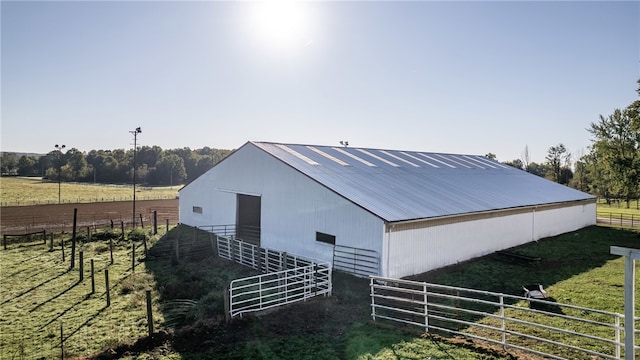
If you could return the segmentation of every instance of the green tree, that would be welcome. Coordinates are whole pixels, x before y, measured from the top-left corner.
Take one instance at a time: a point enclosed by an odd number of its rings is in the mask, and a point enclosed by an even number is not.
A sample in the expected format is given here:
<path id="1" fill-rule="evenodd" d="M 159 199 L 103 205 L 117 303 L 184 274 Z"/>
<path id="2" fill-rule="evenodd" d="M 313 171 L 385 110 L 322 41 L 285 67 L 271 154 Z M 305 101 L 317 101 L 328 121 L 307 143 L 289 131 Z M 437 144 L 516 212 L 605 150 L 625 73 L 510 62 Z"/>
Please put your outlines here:
<path id="1" fill-rule="evenodd" d="M 527 171 L 532 174 L 542 177 L 545 177 L 546 173 L 547 173 L 549 168 L 548 165 L 544 164 L 540 164 L 535 162 L 530 162 L 527 168 Z"/>
<path id="2" fill-rule="evenodd" d="M 16 169 L 18 166 L 18 159 L 19 161 L 17 154 L 12 152 L 3 152 L 1 157 L 0 160 L 1 171 L 2 175 L 7 175 L 9 174 L 11 170 Z"/>
<path id="3" fill-rule="evenodd" d="M 522 160 L 520 159 L 515 159 L 511 161 L 504 162 L 504 164 L 514 167 L 518 169 L 524 170 L 524 165 Z"/>
<path id="4" fill-rule="evenodd" d="M 156 164 L 154 171 L 149 174 L 149 183 L 156 185 L 169 185 L 182 184 L 186 178 L 186 172 L 184 166 L 184 162 L 182 158 L 174 154 L 167 154 L 162 156 Z"/>
<path id="5" fill-rule="evenodd" d="M 22 155 L 18 161 L 18 175 L 23 176 L 33 176 L 38 175 L 37 159 L 35 157 L 27 155 Z"/>
<path id="6" fill-rule="evenodd" d="M 591 124 L 588 130 L 593 136 L 593 142 L 592 151 L 602 167 L 598 169 L 598 176 L 609 183 L 609 190 L 615 196 L 626 200 L 628 207 L 631 200 L 638 197 L 640 193 L 640 120 L 639 114 L 640 102 L 636 101 L 624 110 L 617 109 L 609 116 L 600 115 L 599 121 Z"/>
<path id="7" fill-rule="evenodd" d="M 572 176 L 572 173 L 570 169 L 570 164 L 571 154 L 567 152 L 565 146 L 560 142 L 557 146 L 552 146 L 548 149 L 548 153 L 546 157 L 548 168 L 546 175 L 547 178 L 558 183 L 567 184 Z"/>

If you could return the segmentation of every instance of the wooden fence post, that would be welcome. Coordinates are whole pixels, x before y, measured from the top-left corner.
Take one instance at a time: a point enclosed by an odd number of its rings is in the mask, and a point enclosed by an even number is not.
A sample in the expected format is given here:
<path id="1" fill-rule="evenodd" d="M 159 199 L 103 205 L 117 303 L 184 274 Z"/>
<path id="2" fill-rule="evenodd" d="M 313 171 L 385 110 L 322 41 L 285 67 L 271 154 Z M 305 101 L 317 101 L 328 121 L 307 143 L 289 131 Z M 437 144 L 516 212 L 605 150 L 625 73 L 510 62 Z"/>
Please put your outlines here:
<path id="1" fill-rule="evenodd" d="M 74 270 L 75 264 L 76 237 L 77 217 L 77 208 L 74 208 L 73 225 L 72 234 L 72 238 L 71 259 L 71 264 L 70 268 Z"/>
<path id="2" fill-rule="evenodd" d="M 124 223 L 125 222 L 121 220 L 121 234 L 122 240 L 125 240 Z"/>
<path id="3" fill-rule="evenodd" d="M 110 296 L 109 277 L 109 273 L 108 269 L 105 269 L 105 275 L 106 293 L 106 307 L 109 307 L 110 305 Z"/>
<path id="4" fill-rule="evenodd" d="M 62 258 L 62 262 L 65 262 L 65 255 L 64 242 L 64 238 L 62 238 L 61 241 Z"/>
<path id="5" fill-rule="evenodd" d="M 60 343 L 61 355 L 61 359 L 64 360 L 64 345 L 63 328 L 63 324 L 61 320 L 60 325 Z"/>
<path id="6" fill-rule="evenodd" d="M 150 338 L 153 337 L 154 331 L 153 322 L 152 301 L 151 294 L 151 290 L 146 290 L 146 295 L 147 315 L 148 326 L 149 336 Z"/>
<path id="7" fill-rule="evenodd" d="M 7 250 L 7 236 L 5 233 L 3 236 L 3 244 L 4 250 Z"/>
<path id="8" fill-rule="evenodd" d="M 84 273 L 83 258 L 83 251 L 79 251 L 79 282 L 82 282 L 84 277 Z"/>
<path id="9" fill-rule="evenodd" d="M 169 219 L 166 219 L 166 231 L 168 234 L 169 230 Z"/>
<path id="10" fill-rule="evenodd" d="M 132 239 L 132 272 L 135 273 L 135 243 Z"/>
<path id="11" fill-rule="evenodd" d="M 112 266 L 114 262 L 113 251 L 113 239 L 111 238 L 109 239 L 110 257 L 110 263 Z"/>
<path id="12" fill-rule="evenodd" d="M 153 233 L 154 235 L 158 233 L 157 228 L 157 210 L 154 210 L 153 213 Z"/>
<path id="13" fill-rule="evenodd" d="M 92 259 L 90 260 L 91 280 L 91 294 L 94 294 L 95 292 L 95 286 L 94 267 L 94 259 Z"/>
<path id="14" fill-rule="evenodd" d="M 143 221 L 143 216 L 141 212 L 139 215 L 140 216 L 140 220 L 141 228 L 144 228 Z"/>

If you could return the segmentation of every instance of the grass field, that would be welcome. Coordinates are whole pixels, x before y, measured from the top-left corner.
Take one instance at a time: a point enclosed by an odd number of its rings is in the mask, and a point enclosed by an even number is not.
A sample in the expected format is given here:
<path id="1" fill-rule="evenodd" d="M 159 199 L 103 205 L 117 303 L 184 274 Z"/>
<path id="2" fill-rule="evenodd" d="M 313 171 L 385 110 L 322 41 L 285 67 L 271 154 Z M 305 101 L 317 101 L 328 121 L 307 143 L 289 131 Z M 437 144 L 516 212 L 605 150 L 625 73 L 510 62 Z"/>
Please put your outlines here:
<path id="1" fill-rule="evenodd" d="M 50 204 L 57 204 L 59 192 L 58 183 L 54 182 L 44 181 L 40 178 L 10 177 L 0 177 L 0 206 L 16 206 Z M 62 182 L 60 186 L 60 199 L 62 203 L 76 203 L 132 200 L 133 195 L 133 185 L 112 185 L 98 184 L 66 183 Z M 136 186 L 136 200 L 173 199 L 178 195 L 178 191 L 183 185 L 170 187 L 152 187 Z"/>
<path id="2" fill-rule="evenodd" d="M 3 290 L 0 296 L 0 358 L 21 358 L 21 354 L 39 354 L 45 358 L 58 358 L 60 353 L 60 327 L 62 323 L 66 356 L 87 356 L 93 354 L 102 359 L 349 359 L 505 359 L 514 358 L 502 350 L 490 351 L 461 346 L 458 340 L 422 335 L 419 329 L 371 321 L 368 281 L 335 272 L 333 296 L 299 303 L 271 313 L 224 323 L 222 291 L 232 279 L 253 274 L 252 270 L 234 264 L 215 256 L 207 233 L 184 228 L 180 237 L 186 240 L 180 250 L 181 258 L 176 259 L 172 251 L 178 231 L 173 228 L 168 236 L 150 239 L 148 257 L 144 256 L 142 244 L 137 242 L 136 273 L 131 273 L 131 250 L 129 241 L 118 243 L 114 251 L 115 262 L 110 266 L 108 246 L 106 241 L 81 242 L 85 256 L 85 279 L 79 283 L 77 270 L 69 271 L 69 242 L 65 244 L 66 262 L 62 262 L 58 238 L 53 253 L 40 241 L 11 245 L 8 251 L 0 251 L 0 280 Z M 638 233 L 599 227 L 590 228 L 520 247 L 517 251 L 544 258 L 538 265 L 517 265 L 500 262 L 491 257 L 485 257 L 422 275 L 416 279 L 432 282 L 521 295 L 520 283 L 541 282 L 552 296 L 561 302 L 615 312 L 623 312 L 623 259 L 608 254 L 610 245 L 633 246 L 639 242 Z M 145 290 L 152 290 L 155 330 L 157 334 L 154 341 L 133 341 L 147 334 Z M 108 267 L 111 279 L 111 306 L 107 307 L 103 273 Z M 89 258 L 94 259 L 96 270 L 96 292 L 92 294 L 88 266 Z M 204 248 L 190 248 L 195 244 L 203 244 Z M 533 355 L 519 359 L 535 359 Z"/>

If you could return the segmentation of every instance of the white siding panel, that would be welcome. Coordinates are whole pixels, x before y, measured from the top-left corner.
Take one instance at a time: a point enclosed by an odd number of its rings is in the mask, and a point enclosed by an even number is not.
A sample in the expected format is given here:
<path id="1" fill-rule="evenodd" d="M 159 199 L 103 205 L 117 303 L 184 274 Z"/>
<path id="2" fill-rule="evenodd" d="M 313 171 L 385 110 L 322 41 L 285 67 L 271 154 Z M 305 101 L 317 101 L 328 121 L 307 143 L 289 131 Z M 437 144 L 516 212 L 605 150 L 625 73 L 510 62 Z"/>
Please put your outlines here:
<path id="1" fill-rule="evenodd" d="M 535 225 L 535 240 L 583 228 L 584 227 L 596 224 L 596 205 L 594 201 L 593 203 L 536 212 L 534 221 Z"/>
<path id="2" fill-rule="evenodd" d="M 381 252 L 383 221 L 370 213 L 342 197 L 249 143 L 236 151 L 229 157 L 180 191 L 180 221 L 189 225 L 215 225 L 235 223 L 236 209 L 235 193 L 249 194 L 261 196 L 261 246 L 291 253 L 323 261 L 331 262 L 333 258 L 333 246 L 315 241 L 317 231 L 336 236 L 336 244 Z M 203 206 L 203 215 L 192 214 L 193 205 Z"/>
<path id="3" fill-rule="evenodd" d="M 414 229 L 407 229 L 395 232 L 392 228 L 390 235 L 388 273 L 384 276 L 395 277 L 402 277 L 417 274 L 480 256 L 488 254 L 494 251 L 518 245 L 531 241 L 531 223 L 532 215 L 528 213 L 471 221 L 466 221 L 427 227 L 420 223 L 416 223 Z"/>
<path id="4" fill-rule="evenodd" d="M 453 218 L 450 224 L 428 226 L 428 222 L 402 225 L 402 230 L 391 230 L 388 236 L 388 260 L 385 259 L 385 276 L 394 277 L 402 277 L 417 274 L 462 261 L 489 254 L 495 251 L 517 246 L 531 241 L 572 231 L 595 224 L 595 203 L 559 208 L 528 212 L 468 221 L 457 221 Z"/>

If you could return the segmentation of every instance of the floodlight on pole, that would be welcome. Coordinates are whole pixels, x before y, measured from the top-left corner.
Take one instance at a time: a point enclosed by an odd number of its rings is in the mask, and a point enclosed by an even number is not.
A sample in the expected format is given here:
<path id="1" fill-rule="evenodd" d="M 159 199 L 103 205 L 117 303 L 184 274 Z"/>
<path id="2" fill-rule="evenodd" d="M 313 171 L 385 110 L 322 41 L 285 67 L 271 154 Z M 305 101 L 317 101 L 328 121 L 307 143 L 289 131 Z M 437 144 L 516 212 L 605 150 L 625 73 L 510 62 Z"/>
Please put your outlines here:
<path id="1" fill-rule="evenodd" d="M 132 220 L 133 228 L 137 227 L 136 226 L 136 215 L 135 210 L 136 192 L 135 187 L 136 189 L 136 163 L 137 141 L 137 135 L 141 133 L 141 129 L 142 128 L 138 127 L 134 130 L 129 132 L 134 135 L 134 146 L 133 169 L 133 209 Z"/>
<path id="2" fill-rule="evenodd" d="M 54 146 L 57 151 L 58 155 L 58 173 L 59 197 L 59 205 L 61 202 L 61 176 L 62 156 L 62 150 L 66 147 L 65 145 L 61 145 L 55 144 L 55 146 Z"/>

